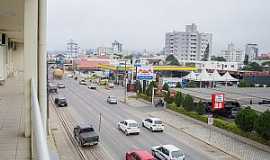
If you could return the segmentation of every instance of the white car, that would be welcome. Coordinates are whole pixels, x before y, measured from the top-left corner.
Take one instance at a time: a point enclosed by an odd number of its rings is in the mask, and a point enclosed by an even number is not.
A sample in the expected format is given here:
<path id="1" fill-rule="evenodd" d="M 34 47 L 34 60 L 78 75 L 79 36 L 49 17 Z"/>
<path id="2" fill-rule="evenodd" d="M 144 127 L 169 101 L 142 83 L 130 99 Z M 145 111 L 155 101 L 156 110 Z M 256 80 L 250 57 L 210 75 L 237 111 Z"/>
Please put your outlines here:
<path id="1" fill-rule="evenodd" d="M 108 83 L 108 87 L 110 88 L 114 88 L 114 84 L 112 83 Z"/>
<path id="2" fill-rule="evenodd" d="M 113 96 L 108 96 L 107 98 L 107 102 L 111 104 L 117 104 L 117 98 Z"/>
<path id="3" fill-rule="evenodd" d="M 125 120 L 118 123 L 118 129 L 124 132 L 127 136 L 131 134 L 135 134 L 139 135 L 140 131 L 140 129 L 138 123 L 134 120 Z"/>
<path id="4" fill-rule="evenodd" d="M 185 160 L 185 155 L 182 150 L 173 145 L 162 145 L 164 146 L 160 146 L 152 147 L 152 155 L 159 160 Z"/>
<path id="5" fill-rule="evenodd" d="M 80 80 L 79 83 L 81 85 L 87 85 L 87 84 L 86 80 Z"/>
<path id="6" fill-rule="evenodd" d="M 159 131 L 163 132 L 164 130 L 164 126 L 162 122 L 159 118 L 146 118 L 144 121 L 143 119 L 142 126 L 149 129 L 153 132 L 155 131 Z"/>

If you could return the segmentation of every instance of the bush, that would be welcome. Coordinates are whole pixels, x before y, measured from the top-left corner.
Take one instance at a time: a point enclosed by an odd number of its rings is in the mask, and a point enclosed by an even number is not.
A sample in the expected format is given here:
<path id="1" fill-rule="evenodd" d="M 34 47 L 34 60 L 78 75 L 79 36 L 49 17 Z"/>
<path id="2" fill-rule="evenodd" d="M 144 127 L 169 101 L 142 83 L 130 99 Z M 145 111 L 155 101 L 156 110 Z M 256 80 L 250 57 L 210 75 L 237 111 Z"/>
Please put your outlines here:
<path id="1" fill-rule="evenodd" d="M 149 85 L 146 90 L 146 95 L 152 97 L 152 93 L 154 85 L 154 84 L 153 80 Z"/>
<path id="2" fill-rule="evenodd" d="M 175 99 L 175 105 L 176 103 L 177 107 L 180 107 L 182 104 L 183 100 L 182 93 L 181 92 L 177 92 Z"/>
<path id="3" fill-rule="evenodd" d="M 169 91 L 169 86 L 166 82 L 163 86 L 163 90 Z"/>
<path id="4" fill-rule="evenodd" d="M 270 140 L 270 111 L 268 110 L 266 111 L 259 116 L 255 122 L 255 131 L 262 137 L 268 140 Z"/>
<path id="5" fill-rule="evenodd" d="M 249 107 L 248 107 L 244 109 L 239 112 L 236 117 L 235 122 L 238 127 L 242 130 L 247 132 L 251 132 L 254 128 L 254 126 L 255 120 L 256 120 L 258 116 L 255 110 L 254 110 Z"/>
<path id="6" fill-rule="evenodd" d="M 194 104 L 192 96 L 188 95 L 186 95 L 183 102 L 183 107 L 188 111 L 192 111 L 194 108 Z"/>
<path id="7" fill-rule="evenodd" d="M 251 85 L 248 81 L 242 80 L 239 82 L 239 87 L 251 87 Z"/>
<path id="8" fill-rule="evenodd" d="M 176 88 L 181 88 L 181 86 L 180 82 L 177 82 L 176 84 Z"/>
<path id="9" fill-rule="evenodd" d="M 195 110 L 199 115 L 203 115 L 205 112 L 205 107 L 201 101 L 199 101 L 196 106 Z"/>

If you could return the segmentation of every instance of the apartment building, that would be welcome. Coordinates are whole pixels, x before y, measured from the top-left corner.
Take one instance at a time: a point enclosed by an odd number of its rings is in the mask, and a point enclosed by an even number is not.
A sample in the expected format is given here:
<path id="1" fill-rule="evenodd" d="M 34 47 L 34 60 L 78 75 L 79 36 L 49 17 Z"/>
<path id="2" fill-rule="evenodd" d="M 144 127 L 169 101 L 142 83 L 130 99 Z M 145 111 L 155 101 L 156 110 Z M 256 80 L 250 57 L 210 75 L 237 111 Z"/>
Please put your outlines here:
<path id="1" fill-rule="evenodd" d="M 165 53 L 168 54 L 173 54 L 179 58 L 179 60 L 184 60 L 197 61 L 206 58 L 208 61 L 211 56 L 212 52 L 212 34 L 210 33 L 200 33 L 197 28 L 197 24 L 192 24 L 190 25 L 186 25 L 185 32 L 181 32 L 175 31 L 166 33 L 165 40 Z"/>

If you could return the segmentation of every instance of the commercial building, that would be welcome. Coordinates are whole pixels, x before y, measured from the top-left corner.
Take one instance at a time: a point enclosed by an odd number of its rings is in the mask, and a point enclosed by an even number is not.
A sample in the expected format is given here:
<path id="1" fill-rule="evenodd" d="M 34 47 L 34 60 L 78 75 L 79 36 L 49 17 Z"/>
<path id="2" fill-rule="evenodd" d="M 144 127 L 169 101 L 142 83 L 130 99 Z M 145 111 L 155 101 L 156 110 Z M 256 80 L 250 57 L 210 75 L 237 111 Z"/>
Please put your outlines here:
<path id="1" fill-rule="evenodd" d="M 113 53 L 121 53 L 122 51 L 122 44 L 115 40 L 112 44 L 112 47 Z"/>
<path id="2" fill-rule="evenodd" d="M 74 58 L 78 57 L 79 51 L 79 44 L 75 42 L 71 39 L 66 45 L 67 46 L 66 57 L 70 58 Z"/>
<path id="3" fill-rule="evenodd" d="M 235 48 L 235 45 L 233 43 L 229 43 L 231 44 L 228 44 L 228 48 L 226 50 L 222 50 L 222 54 L 224 58 L 225 58 L 227 62 L 243 62 L 244 60 L 244 54 L 242 50 Z"/>
<path id="4" fill-rule="evenodd" d="M 258 49 L 258 44 L 246 44 L 245 53 L 246 56 L 248 56 L 248 61 L 253 61 L 258 57 L 259 47 Z"/>
<path id="5" fill-rule="evenodd" d="M 178 57 L 179 57 L 179 60 L 185 60 L 196 61 L 200 60 L 205 59 L 209 60 L 209 57 L 211 57 L 212 51 L 212 34 L 210 33 L 201 33 L 197 30 L 197 26 L 194 24 L 190 24 L 192 25 L 186 25 L 185 32 L 181 32 L 175 31 L 167 33 L 166 32 L 165 43 L 165 53 L 168 54 L 173 54 Z"/>
<path id="6" fill-rule="evenodd" d="M 96 49 L 97 55 L 98 56 L 107 56 L 111 54 L 112 52 L 112 48 L 106 47 L 99 47 Z"/>

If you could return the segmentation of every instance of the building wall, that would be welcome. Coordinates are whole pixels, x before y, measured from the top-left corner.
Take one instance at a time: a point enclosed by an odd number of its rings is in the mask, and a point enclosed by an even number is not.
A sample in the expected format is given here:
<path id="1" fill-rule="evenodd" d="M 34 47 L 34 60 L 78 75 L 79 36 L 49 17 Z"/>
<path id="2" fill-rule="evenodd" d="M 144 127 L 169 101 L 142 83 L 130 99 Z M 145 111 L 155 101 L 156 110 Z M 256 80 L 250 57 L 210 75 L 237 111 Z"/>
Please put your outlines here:
<path id="1" fill-rule="evenodd" d="M 165 53 L 168 54 L 173 54 L 179 57 L 179 60 L 186 60 L 197 61 L 202 59 L 203 57 L 208 44 L 209 44 L 209 57 L 211 56 L 212 50 L 212 34 L 208 33 L 199 33 L 195 24 L 191 24 L 193 25 L 187 25 L 186 28 L 185 32 L 179 32 L 175 31 L 167 33 L 166 32 L 165 39 Z"/>
<path id="2" fill-rule="evenodd" d="M 245 55 L 248 55 L 248 61 L 253 61 L 258 57 L 259 47 L 258 49 L 258 44 L 246 44 L 245 53 Z"/>
<path id="3" fill-rule="evenodd" d="M 227 49 L 222 51 L 222 54 L 224 58 L 225 58 L 227 62 L 243 62 L 244 60 L 244 54 L 242 50 L 238 49 L 236 49 L 233 43 L 232 43 L 228 44 L 228 45 Z"/>

